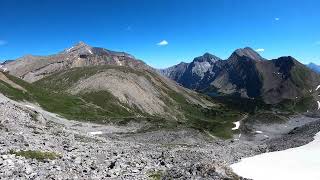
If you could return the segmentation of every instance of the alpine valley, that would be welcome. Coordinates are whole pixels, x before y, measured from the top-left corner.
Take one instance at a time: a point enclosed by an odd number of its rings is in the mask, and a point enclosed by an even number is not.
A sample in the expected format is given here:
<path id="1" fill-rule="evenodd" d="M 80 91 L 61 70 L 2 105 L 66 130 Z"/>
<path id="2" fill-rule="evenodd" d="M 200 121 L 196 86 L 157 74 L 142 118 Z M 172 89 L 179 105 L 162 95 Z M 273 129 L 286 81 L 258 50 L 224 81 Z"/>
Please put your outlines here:
<path id="1" fill-rule="evenodd" d="M 0 179 L 159 179 L 246 179 L 233 172 L 229 166 L 243 158 L 267 152 L 277 151 L 304 145 L 312 141 L 315 134 L 320 131 L 319 111 L 320 107 L 320 75 L 291 56 L 286 56 L 270 60 L 264 58 L 251 48 L 237 49 L 225 60 L 208 53 L 195 58 L 189 63 L 183 63 L 164 69 L 156 69 L 127 53 L 113 51 L 103 48 L 90 46 L 82 41 L 54 55 L 42 56 L 29 55 L 2 63 L 0 67 Z"/>

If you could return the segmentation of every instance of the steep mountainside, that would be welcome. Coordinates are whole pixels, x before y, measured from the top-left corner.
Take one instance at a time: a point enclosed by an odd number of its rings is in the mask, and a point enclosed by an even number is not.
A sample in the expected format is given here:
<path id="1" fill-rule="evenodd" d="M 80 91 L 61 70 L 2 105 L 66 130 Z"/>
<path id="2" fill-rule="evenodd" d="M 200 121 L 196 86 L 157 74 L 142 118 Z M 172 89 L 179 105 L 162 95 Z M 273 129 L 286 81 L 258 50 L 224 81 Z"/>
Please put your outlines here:
<path id="1" fill-rule="evenodd" d="M 28 55 L 20 58 L 12 62 L 7 63 L 2 66 L 10 72 L 10 74 L 23 79 L 29 82 L 34 82 L 45 77 L 62 70 L 69 69 L 75 67 L 91 66 L 100 65 L 112 65 L 127 66 L 137 68 L 141 67 L 139 66 L 147 67 L 142 61 L 136 60 L 133 56 L 123 52 L 118 52 L 112 51 L 102 48 L 92 47 L 80 41 L 79 43 L 70 48 L 67 49 L 62 52 L 49 56 L 38 56 Z"/>
<path id="2" fill-rule="evenodd" d="M 180 74 L 175 73 L 175 76 L 172 76 L 168 73 L 164 75 L 176 81 L 185 87 L 206 93 L 210 95 L 226 95 L 239 96 L 247 98 L 251 98 L 262 99 L 265 103 L 272 104 L 276 104 L 288 99 L 293 100 L 299 98 L 303 98 L 307 96 L 313 96 L 312 91 L 314 91 L 320 83 L 320 76 L 312 71 L 292 57 L 281 57 L 277 59 L 270 60 L 266 60 L 263 58 L 256 52 L 250 48 L 244 48 L 242 49 L 238 49 L 226 60 L 220 60 L 215 57 L 216 61 L 211 61 L 202 69 L 201 73 L 197 73 L 196 59 L 186 67 L 184 71 L 179 71 Z M 173 66 L 170 69 L 171 72 L 176 72 Z M 166 71 L 165 69 L 160 72 Z"/>

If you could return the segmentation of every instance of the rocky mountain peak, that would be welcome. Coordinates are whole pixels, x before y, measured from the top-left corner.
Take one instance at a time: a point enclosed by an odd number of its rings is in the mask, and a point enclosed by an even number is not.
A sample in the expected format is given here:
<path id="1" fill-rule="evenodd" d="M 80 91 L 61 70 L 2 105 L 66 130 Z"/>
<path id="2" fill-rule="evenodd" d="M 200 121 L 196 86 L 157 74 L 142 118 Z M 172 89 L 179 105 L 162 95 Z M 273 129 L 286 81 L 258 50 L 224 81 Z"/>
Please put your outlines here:
<path id="1" fill-rule="evenodd" d="M 89 46 L 89 45 L 82 41 L 79 41 L 79 42 L 74 45 L 76 46 Z"/>
<path id="2" fill-rule="evenodd" d="M 70 48 L 67 49 L 62 52 L 64 53 L 69 53 L 84 54 L 93 54 L 92 49 L 92 47 L 82 41 L 80 41 L 74 45 Z"/>
<path id="3" fill-rule="evenodd" d="M 194 58 L 193 62 L 194 61 L 195 62 L 215 62 L 222 59 L 220 59 L 220 58 L 207 52 L 201 56 Z"/>
<path id="4" fill-rule="evenodd" d="M 232 54 L 229 59 L 232 59 L 240 57 L 246 57 L 251 59 L 254 60 L 260 61 L 264 59 L 264 58 L 261 57 L 256 51 L 249 47 L 244 47 L 246 48 L 240 48 L 235 50 Z"/>

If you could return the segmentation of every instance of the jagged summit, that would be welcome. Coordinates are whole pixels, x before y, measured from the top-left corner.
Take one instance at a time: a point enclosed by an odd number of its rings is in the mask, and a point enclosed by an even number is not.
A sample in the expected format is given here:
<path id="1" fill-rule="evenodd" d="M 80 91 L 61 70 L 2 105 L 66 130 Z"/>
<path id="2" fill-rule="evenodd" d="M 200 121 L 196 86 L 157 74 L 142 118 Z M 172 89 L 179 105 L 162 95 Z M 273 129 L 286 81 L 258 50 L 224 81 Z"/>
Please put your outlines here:
<path id="1" fill-rule="evenodd" d="M 92 47 L 82 41 L 79 41 L 79 42 L 75 44 L 70 48 L 67 49 L 62 52 L 65 53 L 70 53 L 74 52 L 72 53 L 87 54 L 93 54 L 92 49 Z"/>
<path id="2" fill-rule="evenodd" d="M 215 62 L 222 59 L 220 59 L 220 58 L 207 52 L 205 53 L 201 56 L 194 58 L 194 60 L 192 61 L 197 62 Z"/>
<path id="3" fill-rule="evenodd" d="M 240 57 L 244 57 L 251 58 L 249 59 L 260 61 L 265 59 L 259 55 L 256 51 L 249 47 L 244 47 L 246 48 L 241 48 L 237 49 L 233 52 L 229 58 L 230 59 L 232 59 Z"/>
<path id="4" fill-rule="evenodd" d="M 89 46 L 89 45 L 82 41 L 80 41 L 74 45 L 78 46 Z"/>

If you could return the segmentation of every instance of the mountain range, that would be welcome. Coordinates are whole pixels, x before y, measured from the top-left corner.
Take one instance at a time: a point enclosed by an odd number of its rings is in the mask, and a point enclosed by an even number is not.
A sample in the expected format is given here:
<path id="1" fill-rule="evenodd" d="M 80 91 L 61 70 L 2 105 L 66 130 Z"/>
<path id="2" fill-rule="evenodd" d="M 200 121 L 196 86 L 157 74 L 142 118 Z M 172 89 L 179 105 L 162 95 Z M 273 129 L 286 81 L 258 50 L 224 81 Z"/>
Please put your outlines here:
<path id="1" fill-rule="evenodd" d="M 166 127 L 170 128 L 184 126 L 211 131 L 214 135 L 230 137 L 231 133 L 232 122 L 241 117 L 243 113 L 233 110 L 226 105 L 212 100 L 207 96 L 180 86 L 172 80 L 161 75 L 153 68 L 128 53 L 111 51 L 103 48 L 92 47 L 80 41 L 70 48 L 56 54 L 45 56 L 28 55 L 2 65 L 3 72 L 1 72 L 0 89 L 1 93 L 13 99 L 23 101 L 30 101 L 38 104 L 47 111 L 56 113 L 66 118 L 81 121 L 91 121 L 103 123 L 109 122 L 122 124 L 134 121 L 143 122 L 143 129 Z"/>
<path id="2" fill-rule="evenodd" d="M 318 92 L 320 81 L 320 76 L 292 57 L 288 56 L 270 60 L 264 58 L 250 48 L 236 49 L 226 61 L 208 53 L 195 58 L 191 63 L 182 63 L 166 69 L 156 70 L 128 53 L 111 51 L 104 48 L 94 47 L 81 42 L 54 55 L 42 56 L 29 55 L 1 64 L 0 92 L 13 100 L 30 101 L 38 104 L 45 110 L 56 113 L 66 118 L 81 121 L 92 121 L 102 123 L 114 123 L 143 122 L 143 129 L 183 127 L 190 127 L 210 132 L 214 135 L 224 137 L 232 137 L 232 123 L 249 113 L 261 112 L 265 114 L 274 113 L 274 108 L 283 111 L 310 111 L 317 110 Z"/>
<path id="3" fill-rule="evenodd" d="M 183 86 L 213 96 L 237 96 L 247 98 L 260 99 L 268 104 L 276 104 L 288 100 L 292 100 L 314 95 L 312 94 L 320 83 L 320 78 L 318 74 L 314 72 L 291 56 L 286 56 L 270 60 L 265 59 L 252 49 L 248 47 L 242 49 L 238 49 L 233 52 L 228 59 L 224 60 L 208 53 L 195 58 L 191 63 L 183 63 L 158 71 L 163 75 L 177 82 Z"/>

